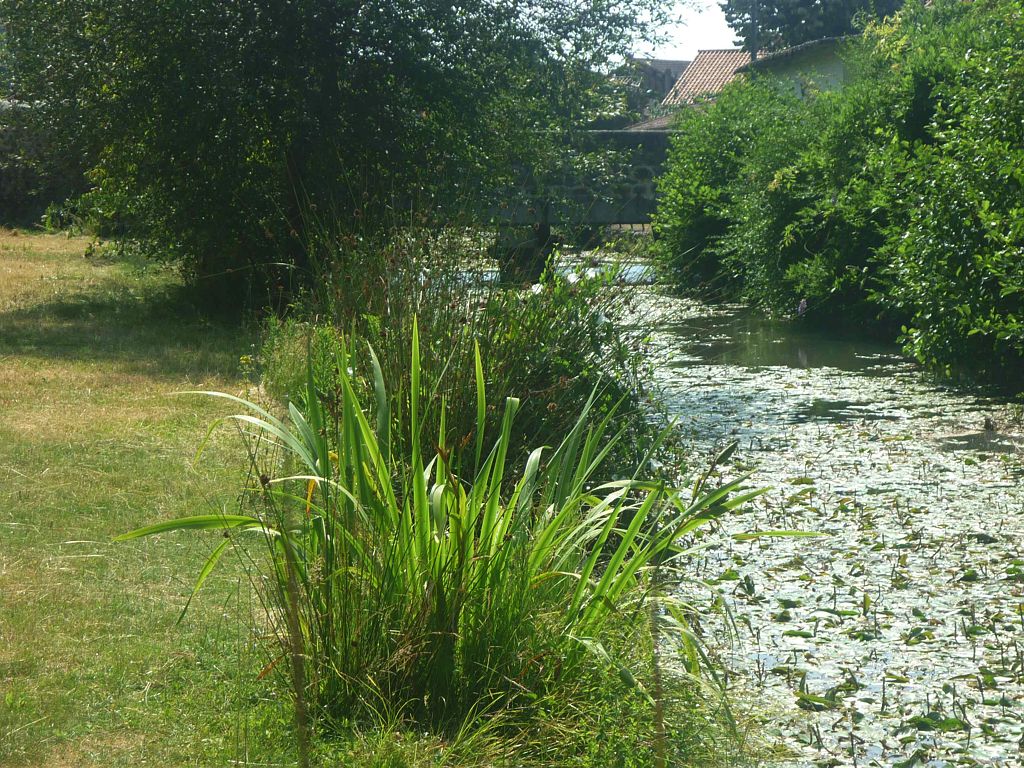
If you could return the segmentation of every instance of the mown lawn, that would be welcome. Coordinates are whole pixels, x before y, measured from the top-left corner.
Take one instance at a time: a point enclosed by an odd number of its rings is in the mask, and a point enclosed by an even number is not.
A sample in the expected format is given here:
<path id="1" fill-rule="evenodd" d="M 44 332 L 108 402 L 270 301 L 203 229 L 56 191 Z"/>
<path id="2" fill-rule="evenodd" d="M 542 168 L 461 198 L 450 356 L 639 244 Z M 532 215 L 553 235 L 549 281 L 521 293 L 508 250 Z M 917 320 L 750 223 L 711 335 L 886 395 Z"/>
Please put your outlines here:
<path id="1" fill-rule="evenodd" d="M 113 535 L 147 522 L 229 506 L 240 468 L 229 431 L 219 431 L 199 462 L 192 461 L 209 425 L 224 409 L 213 400 L 172 394 L 187 389 L 245 390 L 239 359 L 251 351 L 252 335 L 236 325 L 209 322 L 190 305 L 174 272 L 90 256 L 86 239 L 5 231 L 0 233 L 0 765 L 69 766 L 205 765 L 270 760 L 268 744 L 288 742 L 288 706 L 272 700 L 262 707 L 256 698 L 272 695 L 252 683 L 262 661 L 248 644 L 249 588 L 240 566 L 221 568 L 179 626 L 176 621 L 211 542 L 198 537 L 165 536 L 153 541 L 114 544 Z"/>
<path id="2" fill-rule="evenodd" d="M 186 390 L 215 390 L 252 395 L 245 364 L 257 335 L 242 324 L 211 321 L 192 305 L 178 275 L 165 267 L 96 255 L 86 239 L 0 230 L 0 766 L 129 766 L 296 765 L 291 702 L 278 675 L 259 675 L 272 664 L 250 628 L 267 624 L 245 568 L 237 557 L 225 557 L 179 624 L 179 617 L 218 534 L 167 534 L 118 544 L 112 537 L 151 522 L 234 507 L 246 473 L 245 451 L 229 426 L 215 431 L 197 460 L 208 426 L 232 409 L 221 400 L 177 393 Z M 375 768 L 477 768 L 501 765 L 642 765 L 643 757 L 622 752 L 652 727 L 646 705 L 613 686 L 577 713 L 568 699 L 565 711 L 531 732 L 500 732 L 485 721 L 448 738 L 428 734 L 398 713 L 385 713 L 367 730 L 343 727 L 315 745 L 314 764 Z M 723 726 L 722 712 L 684 686 L 666 700 L 684 725 L 668 736 L 686 765 L 731 765 L 738 746 Z"/>

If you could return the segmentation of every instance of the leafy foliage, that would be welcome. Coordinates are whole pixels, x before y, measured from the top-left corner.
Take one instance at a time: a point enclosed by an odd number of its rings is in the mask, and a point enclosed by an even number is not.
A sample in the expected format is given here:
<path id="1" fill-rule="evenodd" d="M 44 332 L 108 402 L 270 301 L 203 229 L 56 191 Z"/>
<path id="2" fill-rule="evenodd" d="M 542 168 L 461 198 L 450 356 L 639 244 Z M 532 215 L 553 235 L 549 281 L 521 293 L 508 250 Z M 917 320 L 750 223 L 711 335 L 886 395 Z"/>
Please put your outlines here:
<path id="1" fill-rule="evenodd" d="M 939 57 L 950 75 L 934 82 L 935 106 L 925 140 L 911 144 L 890 143 L 879 152 L 877 163 L 884 171 L 887 208 L 892 212 L 878 256 L 887 288 L 885 300 L 894 302 L 908 317 L 906 337 L 908 348 L 920 359 L 939 368 L 980 363 L 1004 367 L 1019 366 L 1024 353 L 1024 148 L 1024 98 L 1021 57 L 1024 52 L 1024 8 L 1018 3 L 996 3 L 950 28 L 958 47 Z M 955 55 L 955 68 L 948 65 Z"/>
<path id="2" fill-rule="evenodd" d="M 630 438 L 619 442 L 612 463 L 636 463 L 655 434 L 641 403 L 640 339 L 617 326 L 632 296 L 630 287 L 616 284 L 614 267 L 594 268 L 581 264 L 552 267 L 540 282 L 528 288 L 500 284 L 487 268 L 488 234 L 462 229 L 432 230 L 414 227 L 355 239 L 332 223 L 317 224 L 314 292 L 294 304 L 287 319 L 270 319 L 260 355 L 264 385 L 279 402 L 301 402 L 305 396 L 305 366 L 310 344 L 318 389 L 326 393 L 339 392 L 336 354 L 340 339 L 355 331 L 374 348 L 391 392 L 393 413 L 399 414 L 410 387 L 408 357 L 414 318 L 418 323 L 424 383 L 433 403 L 446 402 L 445 439 L 452 444 L 471 439 L 476 428 L 475 345 L 483 351 L 484 379 L 498 403 L 515 396 L 521 404 L 512 435 L 513 450 L 554 442 L 575 424 L 581 405 L 597 390 L 593 411 L 602 417 L 618 404 L 616 422 L 630 429 Z M 436 407 L 427 415 L 421 448 L 427 451 L 441 427 Z M 496 435 L 502 421 L 499 409 L 491 409 L 485 419 L 488 435 Z M 408 421 L 398 421 L 392 440 L 403 447 L 409 444 Z"/>
<path id="3" fill-rule="evenodd" d="M 2 0 L 0 22 L 7 31 L 13 80 L 9 97 L 30 105 L 32 123 L 52 136 L 61 154 L 79 157 L 93 189 L 69 214 L 99 219 L 110 233 L 129 233 L 155 254 L 181 260 L 209 289 L 244 296 L 247 284 L 267 291 L 267 286 L 296 284 L 306 277 L 306 211 L 330 209 L 357 228 L 393 223 L 395 209 L 449 217 L 452 211 L 479 211 L 488 191 L 516 177 L 523 157 L 540 169 L 559 163 L 563 133 L 609 110 L 616 99 L 600 71 L 632 45 L 637 33 L 661 17 L 657 0 L 617 0 L 606 2 L 530 0 L 512 5 L 475 0 L 444 4 L 397 0 L 358 3 L 345 0 L 240 0 L 159 0 L 141 5 L 127 0 Z"/>
<path id="4" fill-rule="evenodd" d="M 177 530 L 221 530 L 224 536 L 197 577 L 197 590 L 236 537 L 253 532 L 266 544 L 262 586 L 281 669 L 288 667 L 301 732 L 314 722 L 325 727 L 376 716 L 382 711 L 411 715 L 418 722 L 443 730 L 480 717 L 502 717 L 522 727 L 541 721 L 558 696 L 580 696 L 579 681 L 606 668 L 618 673 L 621 693 L 651 701 L 643 683 L 649 667 L 632 668 L 614 653 L 616 637 L 646 632 L 650 621 L 688 641 L 690 674 L 696 674 L 700 655 L 688 638 L 682 612 L 657 577 L 683 555 L 678 539 L 758 494 L 740 491 L 739 480 L 710 490 L 706 473 L 687 500 L 660 484 L 628 479 L 595 486 L 593 476 L 619 436 L 606 434 L 609 417 L 587 427 L 590 402 L 556 449 L 531 451 L 521 476 L 506 484 L 513 460 L 509 441 L 518 401 L 507 400 L 496 441 L 485 445 L 486 385 L 477 355 L 478 423 L 475 444 L 448 445 L 441 429 L 434 451 L 425 455 L 413 439 L 406 454 L 393 450 L 391 404 L 379 367 L 371 366 L 370 387 L 360 387 L 353 366 L 359 344 L 354 338 L 338 347 L 341 402 L 323 399 L 308 368 L 304 409 L 293 405 L 282 420 L 255 404 L 217 393 L 243 408 L 233 419 L 248 437 L 254 472 L 239 513 L 203 515 L 158 523 L 119 537 L 125 539 Z M 403 412 L 416 436 L 432 403 L 424 395 L 418 334 L 414 330 L 410 362 L 411 391 Z M 364 412 L 357 394 L 360 388 L 374 391 L 375 410 Z M 645 610 L 654 601 L 666 611 Z"/>
<path id="5" fill-rule="evenodd" d="M 903 5 L 902 0 L 828 0 L 824 2 L 812 2 L 808 0 L 724 0 L 720 4 L 727 21 L 742 41 L 744 49 L 749 51 L 776 50 L 823 38 L 847 35 L 854 31 L 856 21 L 861 18 L 880 18 L 890 15 Z"/>
<path id="6" fill-rule="evenodd" d="M 846 54 L 851 77 L 843 91 L 814 94 L 781 110 L 783 86 L 765 78 L 727 88 L 714 105 L 685 115 L 680 122 L 657 225 L 664 236 L 660 261 L 683 287 L 707 281 L 778 313 L 793 313 L 800 304 L 821 319 L 852 320 L 888 334 L 901 333 L 907 349 L 925 364 L 948 373 L 966 366 L 1014 369 L 1024 358 L 1021 312 L 1021 125 L 1024 118 L 1019 59 L 1024 50 L 1021 4 L 1015 0 L 991 0 L 971 5 L 944 1 L 928 8 L 908 7 L 890 21 L 871 25 Z"/>
<path id="7" fill-rule="evenodd" d="M 791 153 L 798 144 L 790 138 L 800 118 L 800 105 L 795 96 L 782 89 L 766 88 L 747 82 L 740 82 L 722 94 L 714 103 L 683 111 L 676 124 L 666 171 L 660 182 L 661 199 L 656 217 L 661 263 L 679 285 L 703 285 L 705 290 L 719 290 L 732 280 L 734 270 L 721 243 L 728 233 L 737 207 L 744 205 L 744 196 L 756 170 L 752 164 L 758 152 L 780 150 Z M 765 138 L 770 133 L 777 140 L 769 145 Z M 770 163 L 769 158 L 761 158 L 762 162 Z"/>

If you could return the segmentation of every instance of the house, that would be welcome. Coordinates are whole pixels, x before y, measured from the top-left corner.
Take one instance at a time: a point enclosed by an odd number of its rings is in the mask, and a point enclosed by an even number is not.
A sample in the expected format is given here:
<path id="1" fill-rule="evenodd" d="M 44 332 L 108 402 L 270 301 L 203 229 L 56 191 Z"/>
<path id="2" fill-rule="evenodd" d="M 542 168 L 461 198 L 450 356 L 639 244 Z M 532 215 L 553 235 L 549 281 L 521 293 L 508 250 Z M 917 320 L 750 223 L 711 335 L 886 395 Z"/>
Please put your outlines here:
<path id="1" fill-rule="evenodd" d="M 675 114 L 680 107 L 687 106 L 717 94 L 729 82 L 734 79 L 739 68 L 750 62 L 750 54 L 739 49 L 698 50 L 697 55 L 681 72 L 656 109 L 656 114 L 646 120 L 627 127 L 626 131 L 668 131 Z"/>
<path id="2" fill-rule="evenodd" d="M 851 36 L 840 36 L 819 39 L 765 54 L 739 68 L 737 73 L 764 74 L 771 75 L 794 90 L 797 96 L 802 98 L 811 91 L 834 90 L 842 87 L 847 77 L 846 67 L 839 55 L 841 44 Z"/>
<path id="3" fill-rule="evenodd" d="M 749 52 L 739 49 L 713 49 L 699 51 L 694 59 L 683 72 L 662 102 L 662 107 L 679 107 L 691 104 L 703 98 L 712 97 L 718 93 L 737 76 L 738 71 L 752 61 Z"/>
<path id="4" fill-rule="evenodd" d="M 848 77 L 846 67 L 840 56 L 841 45 L 849 36 L 824 38 L 777 51 L 766 53 L 753 60 L 748 52 L 740 49 L 701 50 L 679 77 L 661 103 L 662 114 L 628 127 L 628 131 L 663 131 L 669 129 L 677 109 L 715 97 L 729 82 L 738 77 L 765 74 L 776 78 L 786 87 L 791 87 L 800 98 L 813 91 L 832 90 L 842 87 Z"/>
<path id="5" fill-rule="evenodd" d="M 665 97 L 691 62 L 683 60 L 653 59 L 634 57 L 628 57 L 628 65 L 633 76 L 631 85 L 638 91 L 649 95 L 659 102 Z"/>

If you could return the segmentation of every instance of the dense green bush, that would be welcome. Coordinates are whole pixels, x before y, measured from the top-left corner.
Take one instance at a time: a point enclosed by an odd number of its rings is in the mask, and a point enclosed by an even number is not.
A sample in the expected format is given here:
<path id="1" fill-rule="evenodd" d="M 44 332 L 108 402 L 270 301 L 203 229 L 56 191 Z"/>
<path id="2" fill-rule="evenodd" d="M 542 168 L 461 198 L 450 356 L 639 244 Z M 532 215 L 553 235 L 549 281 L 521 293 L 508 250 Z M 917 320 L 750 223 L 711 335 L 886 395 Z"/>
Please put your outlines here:
<path id="1" fill-rule="evenodd" d="M 697 286 L 710 281 L 716 287 L 732 278 L 731 269 L 716 246 L 729 227 L 731 219 L 730 210 L 742 193 L 740 182 L 746 176 L 748 158 L 766 131 L 786 129 L 800 107 L 796 99 L 777 89 L 767 89 L 745 82 L 738 82 L 713 103 L 699 105 L 683 111 L 677 120 L 666 172 L 659 184 L 661 198 L 656 219 L 659 242 L 660 264 L 679 285 Z"/>
<path id="2" fill-rule="evenodd" d="M 950 75 L 935 83 L 935 112 L 929 123 L 927 140 L 915 143 L 890 143 L 879 154 L 877 161 L 885 170 L 886 204 L 891 217 L 883 247 L 877 252 L 885 287 L 876 300 L 895 303 L 908 317 L 906 339 L 908 349 L 923 362 L 940 367 L 980 365 L 1018 368 L 1024 355 L 1024 140 L 1024 7 L 1018 2 L 987 3 L 948 29 L 957 46 L 940 54 L 957 62 Z"/>
<path id="3" fill-rule="evenodd" d="M 376 350 L 380 367 L 391 385 L 396 419 L 395 440 L 404 445 L 412 437 L 403 430 L 402 403 L 408 397 L 408 354 L 414 318 L 418 321 L 423 373 L 429 404 L 424 451 L 440 431 L 439 412 L 446 412 L 445 437 L 452 444 L 473 439 L 476 422 L 475 346 L 481 348 L 488 391 L 501 401 L 516 396 L 522 404 L 511 436 L 516 447 L 547 444 L 574 424 L 580 408 L 594 390 L 598 392 L 594 410 L 602 416 L 620 402 L 617 422 L 630 428 L 630 439 L 619 442 L 616 459 L 636 462 L 654 435 L 642 410 L 638 339 L 626 337 L 616 324 L 630 298 L 630 288 L 617 284 L 613 271 L 596 270 L 588 277 L 584 263 L 552 270 L 532 288 L 498 284 L 487 260 L 489 234 L 460 230 L 399 229 L 383 235 L 354 237 L 321 221 L 311 253 L 319 276 L 312 282 L 316 290 L 296 302 L 286 320 L 270 319 L 261 353 L 263 380 L 269 392 L 278 402 L 301 399 L 305 390 L 304 372 L 307 347 L 312 346 L 318 387 L 326 393 L 338 389 L 334 359 L 339 338 L 356 330 Z M 484 419 L 492 435 L 499 427 L 500 414 L 494 410 Z"/>
<path id="4" fill-rule="evenodd" d="M 9 115 L 11 106 L 0 103 L 0 222 L 7 223 L 20 219 L 25 213 L 26 203 L 29 199 L 34 182 L 30 169 L 20 155 L 21 138 Z"/>
<path id="5" fill-rule="evenodd" d="M 665 196 L 655 224 L 662 236 L 658 258 L 683 289 L 716 287 L 710 295 L 742 298 L 778 314 L 791 314 L 801 305 L 821 320 L 858 321 L 861 327 L 902 337 L 908 351 L 934 368 L 1017 365 L 1024 354 L 1021 332 L 1021 125 L 1024 118 L 1019 60 L 1024 52 L 1024 14 L 1019 0 L 990 0 L 978 3 L 939 2 L 930 7 L 909 6 L 891 19 L 871 25 L 845 52 L 850 79 L 840 92 L 812 93 L 801 102 L 784 95 L 787 86 L 765 77 L 729 86 L 713 104 L 683 114 L 662 188 Z"/>

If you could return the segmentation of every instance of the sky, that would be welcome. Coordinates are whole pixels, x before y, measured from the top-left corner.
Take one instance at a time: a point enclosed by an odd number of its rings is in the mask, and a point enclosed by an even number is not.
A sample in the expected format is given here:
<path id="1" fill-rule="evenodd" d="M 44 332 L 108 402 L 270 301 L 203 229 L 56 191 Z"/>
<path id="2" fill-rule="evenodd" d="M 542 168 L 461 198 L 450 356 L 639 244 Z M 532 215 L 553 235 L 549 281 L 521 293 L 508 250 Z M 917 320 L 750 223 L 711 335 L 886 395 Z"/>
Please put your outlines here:
<path id="1" fill-rule="evenodd" d="M 649 47 L 638 52 L 657 58 L 691 60 L 698 49 L 721 48 L 734 48 L 735 33 L 727 26 L 723 13 L 716 0 L 694 0 L 675 12 L 682 17 L 682 23 L 665 30 L 668 37 L 666 41 L 652 48 Z"/>

